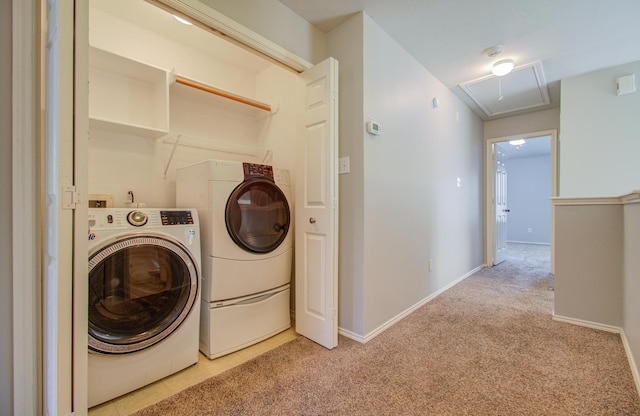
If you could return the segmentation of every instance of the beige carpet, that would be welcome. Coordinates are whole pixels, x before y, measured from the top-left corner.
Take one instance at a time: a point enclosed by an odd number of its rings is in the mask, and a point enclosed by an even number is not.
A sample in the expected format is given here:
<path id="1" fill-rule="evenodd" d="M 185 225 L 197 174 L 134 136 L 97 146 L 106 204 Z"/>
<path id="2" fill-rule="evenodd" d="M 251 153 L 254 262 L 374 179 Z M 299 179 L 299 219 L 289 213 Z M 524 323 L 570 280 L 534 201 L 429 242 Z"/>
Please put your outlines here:
<path id="1" fill-rule="evenodd" d="M 340 336 L 338 348 L 329 351 L 301 337 L 255 359 L 138 412 L 138 416 L 163 415 L 640 415 L 640 403 L 619 335 L 552 321 L 553 278 L 548 273 L 548 247 L 513 246 L 511 257 L 499 266 L 482 270 L 419 309 L 365 345 Z"/>

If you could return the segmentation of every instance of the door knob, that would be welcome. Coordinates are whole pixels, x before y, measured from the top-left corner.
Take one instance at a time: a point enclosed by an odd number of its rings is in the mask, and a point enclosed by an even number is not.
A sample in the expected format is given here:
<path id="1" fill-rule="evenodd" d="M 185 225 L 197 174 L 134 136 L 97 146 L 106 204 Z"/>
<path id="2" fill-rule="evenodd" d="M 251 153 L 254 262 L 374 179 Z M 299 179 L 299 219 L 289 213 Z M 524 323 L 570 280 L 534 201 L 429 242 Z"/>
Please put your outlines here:
<path id="1" fill-rule="evenodd" d="M 510 209 L 504 209 L 501 211 L 506 212 L 508 212 L 506 213 L 510 212 Z"/>
<path id="2" fill-rule="evenodd" d="M 316 223 L 316 219 L 312 217 L 309 219 L 310 224 L 311 223 L 312 224 Z"/>

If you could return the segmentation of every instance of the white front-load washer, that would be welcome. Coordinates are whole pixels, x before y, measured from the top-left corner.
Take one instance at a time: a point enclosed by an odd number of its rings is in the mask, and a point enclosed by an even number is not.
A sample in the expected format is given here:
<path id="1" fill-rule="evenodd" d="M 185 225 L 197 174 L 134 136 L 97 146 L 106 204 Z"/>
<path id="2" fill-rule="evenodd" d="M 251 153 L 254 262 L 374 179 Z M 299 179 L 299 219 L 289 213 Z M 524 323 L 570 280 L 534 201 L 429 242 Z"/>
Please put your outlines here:
<path id="1" fill-rule="evenodd" d="M 88 305 L 88 406 L 92 407 L 149 384 L 198 362 L 201 271 L 201 255 L 199 222 L 196 209 L 172 209 L 89 208 Z"/>
<path id="2" fill-rule="evenodd" d="M 290 285 L 293 256 L 292 217 L 290 207 L 291 186 L 288 171 L 261 164 L 220 160 L 208 160 L 176 170 L 176 205 L 196 207 L 201 221 L 203 256 L 203 284 L 201 314 L 200 349 L 209 358 L 216 358 L 260 341 L 290 327 Z"/>

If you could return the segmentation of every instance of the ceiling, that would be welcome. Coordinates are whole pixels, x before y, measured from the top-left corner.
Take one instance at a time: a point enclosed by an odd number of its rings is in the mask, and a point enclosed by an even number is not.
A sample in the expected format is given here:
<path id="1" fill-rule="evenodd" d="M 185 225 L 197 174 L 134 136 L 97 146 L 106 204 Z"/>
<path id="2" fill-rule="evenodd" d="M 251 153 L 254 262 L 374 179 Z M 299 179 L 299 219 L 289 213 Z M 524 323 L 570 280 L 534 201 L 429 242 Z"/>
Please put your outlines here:
<path id="1" fill-rule="evenodd" d="M 640 60 L 640 0 L 630 0 L 385 0 L 278 0 L 283 4 L 326 33 L 356 13 L 362 10 L 428 70 L 474 110 L 482 119 L 487 120 L 560 106 L 560 80 L 604 68 Z M 516 71 L 500 79 L 501 95 L 496 87 L 498 81 L 494 76 L 489 77 L 492 64 L 498 59 L 513 59 L 517 67 L 538 63 L 544 82 Z M 478 99 L 497 111 L 485 112 L 460 85 L 469 83 L 477 90 Z M 517 91 L 531 91 L 532 84 L 542 95 L 547 90 L 549 101 L 540 103 L 540 95 L 518 96 Z M 499 44 L 503 45 L 503 53 L 490 59 L 485 52 L 486 49 Z"/>

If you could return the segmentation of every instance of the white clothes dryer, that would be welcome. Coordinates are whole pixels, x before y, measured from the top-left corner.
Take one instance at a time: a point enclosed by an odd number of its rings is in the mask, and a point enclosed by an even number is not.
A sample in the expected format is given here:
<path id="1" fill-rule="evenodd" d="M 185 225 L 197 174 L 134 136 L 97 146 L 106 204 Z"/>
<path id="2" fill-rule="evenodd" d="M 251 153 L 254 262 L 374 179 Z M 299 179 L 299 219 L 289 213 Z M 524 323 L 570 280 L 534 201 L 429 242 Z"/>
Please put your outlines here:
<path id="1" fill-rule="evenodd" d="M 198 209 L 202 230 L 203 264 L 202 269 L 204 277 L 202 297 L 207 302 L 231 299 L 265 291 L 290 283 L 293 246 L 292 218 L 290 208 L 291 187 L 288 170 L 276 169 L 268 165 L 217 160 L 209 160 L 177 169 L 176 176 L 176 206 L 181 207 L 191 206 Z"/>
<path id="2" fill-rule="evenodd" d="M 163 209 L 89 208 L 88 317 L 88 405 L 91 407 L 132 391 L 186 368 L 198 361 L 200 298 L 200 275 L 201 253 L 198 215 L 196 209 Z"/>
<path id="3" fill-rule="evenodd" d="M 290 327 L 290 284 L 293 255 L 292 218 L 290 207 L 291 188 L 288 171 L 266 165 L 218 160 L 210 160 L 177 169 L 176 177 L 176 206 L 192 206 L 198 209 L 202 230 L 203 262 L 203 283 L 200 330 L 200 351 L 209 358 L 215 358 L 256 343 Z"/>

